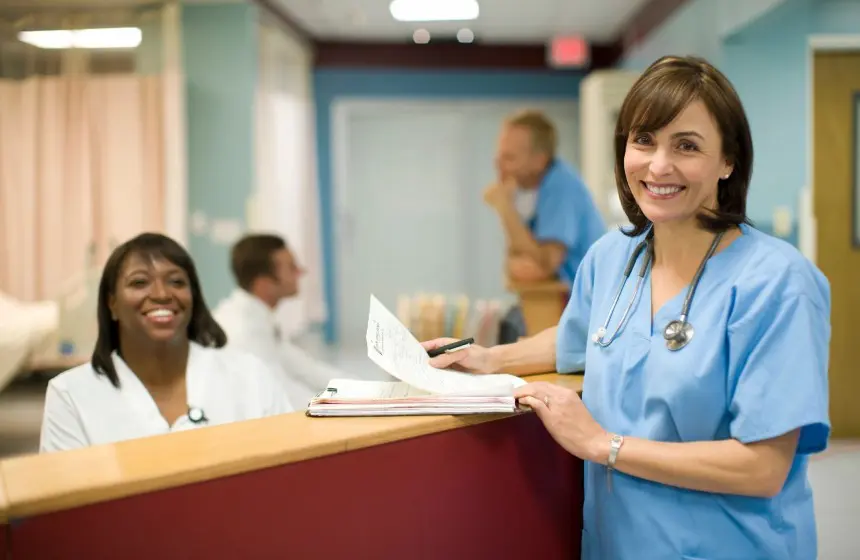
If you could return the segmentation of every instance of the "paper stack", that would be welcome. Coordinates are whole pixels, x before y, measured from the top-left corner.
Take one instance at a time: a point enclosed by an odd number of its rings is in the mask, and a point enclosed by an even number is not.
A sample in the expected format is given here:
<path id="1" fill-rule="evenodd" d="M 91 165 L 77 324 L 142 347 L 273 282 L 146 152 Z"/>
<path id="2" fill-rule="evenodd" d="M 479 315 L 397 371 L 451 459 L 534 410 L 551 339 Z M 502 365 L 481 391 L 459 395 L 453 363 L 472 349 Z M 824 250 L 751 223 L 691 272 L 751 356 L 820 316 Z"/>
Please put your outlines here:
<path id="1" fill-rule="evenodd" d="M 515 388 L 526 383 L 521 378 L 508 374 L 477 375 L 433 368 L 429 363 L 430 358 L 419 342 L 404 325 L 375 298 L 371 296 L 366 339 L 369 358 L 399 381 L 391 382 L 334 379 L 329 382 L 327 388 L 308 404 L 307 414 L 311 416 L 382 416 L 405 415 L 444 415 L 515 412 L 517 408 L 513 393 Z"/>

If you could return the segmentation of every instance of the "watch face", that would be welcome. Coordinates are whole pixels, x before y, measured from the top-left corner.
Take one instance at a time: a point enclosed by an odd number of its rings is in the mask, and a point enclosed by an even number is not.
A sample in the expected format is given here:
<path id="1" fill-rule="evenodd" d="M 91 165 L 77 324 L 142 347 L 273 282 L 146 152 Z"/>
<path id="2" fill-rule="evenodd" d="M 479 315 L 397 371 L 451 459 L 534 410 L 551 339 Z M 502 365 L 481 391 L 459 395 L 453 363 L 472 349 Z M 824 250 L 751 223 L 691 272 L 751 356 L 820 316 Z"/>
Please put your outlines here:
<path id="1" fill-rule="evenodd" d="M 196 422 L 201 420 L 202 418 L 202 411 L 199 409 L 194 408 L 189 411 L 188 415 L 190 420 L 194 421 Z"/>

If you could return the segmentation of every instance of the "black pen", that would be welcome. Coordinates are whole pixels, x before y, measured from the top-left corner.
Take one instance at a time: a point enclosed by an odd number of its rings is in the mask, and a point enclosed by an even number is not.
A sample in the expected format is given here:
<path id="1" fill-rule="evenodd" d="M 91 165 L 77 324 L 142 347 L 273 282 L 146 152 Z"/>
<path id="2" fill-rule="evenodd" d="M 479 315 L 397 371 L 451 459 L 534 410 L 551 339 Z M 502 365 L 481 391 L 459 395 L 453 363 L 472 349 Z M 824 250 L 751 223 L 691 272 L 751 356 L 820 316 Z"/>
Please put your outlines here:
<path id="1" fill-rule="evenodd" d="M 428 351 L 429 358 L 432 358 L 445 353 L 449 353 L 465 349 L 475 342 L 473 338 L 468 338 L 457 341 Z"/>

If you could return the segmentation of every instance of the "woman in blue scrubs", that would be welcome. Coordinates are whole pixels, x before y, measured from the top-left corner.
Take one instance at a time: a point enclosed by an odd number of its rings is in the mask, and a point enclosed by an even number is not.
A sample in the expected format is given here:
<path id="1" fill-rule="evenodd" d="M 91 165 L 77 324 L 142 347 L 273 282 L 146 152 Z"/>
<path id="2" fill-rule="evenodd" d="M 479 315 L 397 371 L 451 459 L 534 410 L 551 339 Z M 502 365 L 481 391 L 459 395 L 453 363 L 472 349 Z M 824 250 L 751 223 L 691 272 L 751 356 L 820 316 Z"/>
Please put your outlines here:
<path id="1" fill-rule="evenodd" d="M 648 68 L 629 92 L 617 120 L 615 143 L 617 190 L 632 227 L 607 234 L 591 248 L 578 270 L 569 303 L 558 326 L 521 342 L 489 348 L 475 347 L 435 358 L 432 365 L 476 372 L 576 372 L 586 370 L 581 401 L 576 392 L 548 383 L 531 383 L 517 391 L 522 403 L 532 407 L 559 444 L 586 462 L 582 558 L 599 560 L 684 559 L 733 560 L 816 559 L 817 547 L 812 495 L 807 478 L 808 455 L 825 450 L 829 435 L 827 367 L 830 332 L 830 296 L 828 280 L 792 246 L 752 228 L 745 215 L 753 157 L 751 135 L 744 109 L 733 87 L 719 71 L 699 58 L 665 57 Z M 424 343 L 428 349 L 450 341 L 442 339 Z"/>

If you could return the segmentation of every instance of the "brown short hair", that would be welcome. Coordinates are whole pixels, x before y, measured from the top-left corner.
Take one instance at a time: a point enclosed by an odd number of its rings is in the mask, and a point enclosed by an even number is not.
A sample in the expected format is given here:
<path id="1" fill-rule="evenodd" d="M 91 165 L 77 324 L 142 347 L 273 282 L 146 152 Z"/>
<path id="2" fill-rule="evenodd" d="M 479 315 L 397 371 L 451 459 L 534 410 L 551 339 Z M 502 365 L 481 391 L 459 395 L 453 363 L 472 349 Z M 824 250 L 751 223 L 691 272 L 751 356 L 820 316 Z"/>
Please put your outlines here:
<path id="1" fill-rule="evenodd" d="M 237 284 L 246 291 L 250 291 L 254 281 L 258 278 L 266 276 L 275 278 L 275 269 L 273 256 L 276 252 L 287 248 L 286 242 L 282 237 L 271 234 L 251 234 L 245 236 L 235 243 L 231 251 L 231 268 Z"/>
<path id="2" fill-rule="evenodd" d="M 534 110 L 526 110 L 514 114 L 508 117 L 505 122 L 509 126 L 523 127 L 529 130 L 531 134 L 533 149 L 538 152 L 545 154 L 549 159 L 553 159 L 556 154 L 558 141 L 556 128 L 550 119 L 545 116 L 542 112 Z"/>
<path id="3" fill-rule="evenodd" d="M 617 120 L 615 134 L 615 172 L 617 189 L 623 210 L 634 227 L 627 235 L 638 236 L 648 228 L 649 222 L 636 203 L 626 179 L 624 164 L 626 147 L 630 133 L 651 133 L 663 128 L 673 120 L 693 101 L 702 101 L 716 122 L 722 136 L 722 153 L 734 165 L 730 177 L 719 181 L 717 197 L 718 208 L 714 211 L 699 214 L 698 219 L 702 227 L 713 232 L 724 231 L 730 227 L 749 222 L 746 213 L 746 202 L 753 164 L 753 148 L 750 128 L 744 108 L 733 86 L 721 72 L 702 58 L 667 56 L 659 59 L 646 69 L 629 91 L 623 103 Z"/>

